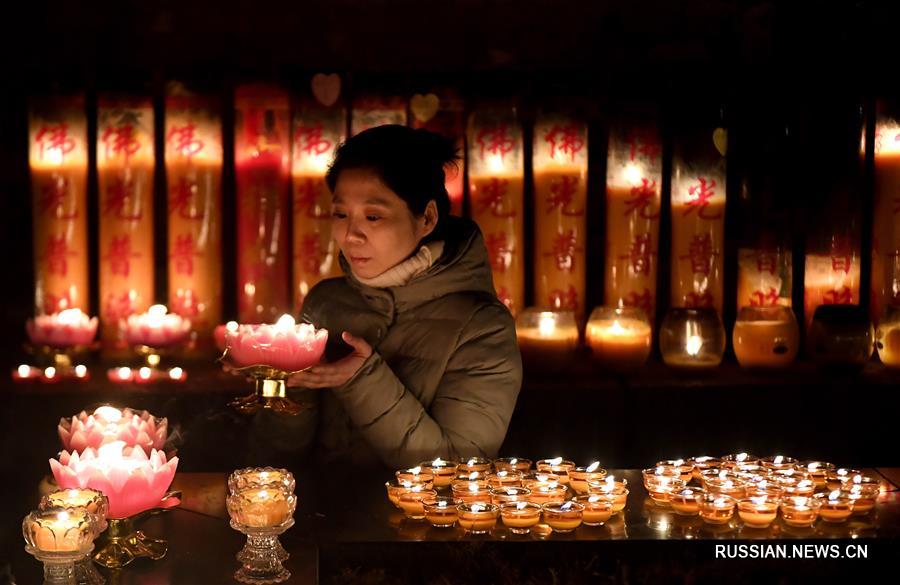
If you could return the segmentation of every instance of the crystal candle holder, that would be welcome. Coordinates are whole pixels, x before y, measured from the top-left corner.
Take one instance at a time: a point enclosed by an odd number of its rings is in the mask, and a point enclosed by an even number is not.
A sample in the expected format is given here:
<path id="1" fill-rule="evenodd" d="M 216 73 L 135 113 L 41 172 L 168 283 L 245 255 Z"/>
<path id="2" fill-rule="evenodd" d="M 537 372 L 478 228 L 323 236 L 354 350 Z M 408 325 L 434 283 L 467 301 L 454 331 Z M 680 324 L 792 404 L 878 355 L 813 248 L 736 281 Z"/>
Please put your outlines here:
<path id="1" fill-rule="evenodd" d="M 408 491 L 400 495 L 399 500 L 399 504 L 407 519 L 414 520 L 421 520 L 425 518 L 425 510 L 423 501 L 437 498 L 437 492 L 432 489 L 423 488 L 420 484 L 414 486 Z"/>
<path id="2" fill-rule="evenodd" d="M 705 491 L 692 488 L 686 487 L 680 490 L 671 492 L 669 499 L 670 504 L 676 514 L 683 516 L 697 516 L 699 513 L 699 503 L 701 498 L 705 495 Z"/>
<path id="3" fill-rule="evenodd" d="M 526 368 L 535 367 L 540 370 L 557 372 L 564 368 L 571 362 L 579 343 L 580 335 L 574 311 L 550 311 L 533 308 L 527 308 L 516 317 L 516 332 L 523 363 Z"/>
<path id="4" fill-rule="evenodd" d="M 507 502 L 500 505 L 500 515 L 502 523 L 514 534 L 528 534 L 532 528 L 539 523 L 541 519 L 542 507 L 534 503 L 523 501 L 517 501 L 515 502 Z"/>
<path id="5" fill-rule="evenodd" d="M 459 462 L 454 460 L 446 460 L 438 458 L 431 461 L 422 462 L 418 465 L 423 473 L 434 475 L 433 486 L 436 488 L 446 488 L 451 484 L 457 473 Z"/>
<path id="6" fill-rule="evenodd" d="M 712 309 L 680 308 L 671 308 L 667 314 L 660 329 L 660 349 L 663 360 L 669 366 L 683 368 L 707 368 L 716 367 L 721 363 L 726 344 L 724 328 L 716 310 Z"/>
<path id="7" fill-rule="evenodd" d="M 38 510 L 44 510 L 54 508 L 78 508 L 83 509 L 94 516 L 97 536 L 107 528 L 107 518 L 109 507 L 108 498 L 98 490 L 86 488 L 75 488 L 53 492 L 42 497 Z"/>
<path id="8" fill-rule="evenodd" d="M 83 508 L 51 507 L 32 512 L 23 520 L 22 528 L 26 551 L 44 564 L 44 583 L 55 585 L 76 583 L 76 564 L 86 558 L 93 549 L 93 542 L 97 534 L 96 517 Z"/>
<path id="9" fill-rule="evenodd" d="M 522 486 L 531 489 L 535 484 L 544 484 L 553 483 L 557 484 L 561 483 L 558 475 L 547 472 L 536 472 L 529 476 L 522 479 Z"/>
<path id="10" fill-rule="evenodd" d="M 285 469 L 266 467 L 250 467 L 236 470 L 230 474 L 227 483 L 229 493 L 234 494 L 249 488 L 257 488 L 266 487 L 270 489 L 276 489 L 286 493 L 294 493 L 296 486 L 296 482 L 292 474 Z"/>
<path id="11" fill-rule="evenodd" d="M 573 500 L 584 506 L 582 521 L 584 525 L 591 526 L 601 526 L 607 522 L 613 514 L 613 496 L 604 494 L 579 495 Z"/>
<path id="12" fill-rule="evenodd" d="M 702 472 L 712 468 L 720 468 L 722 464 L 721 460 L 717 458 L 709 456 L 700 456 L 696 457 L 693 457 L 686 462 L 693 465 L 693 480 L 700 481 Z"/>
<path id="13" fill-rule="evenodd" d="M 569 485 L 576 494 L 587 494 L 589 491 L 589 482 L 602 480 L 606 477 L 607 471 L 599 466 L 599 462 L 595 462 L 590 465 L 585 467 L 577 467 L 573 468 L 568 471 L 569 481 Z"/>
<path id="14" fill-rule="evenodd" d="M 733 516 L 735 507 L 735 500 L 727 495 L 720 495 L 708 493 L 700 497 L 699 506 L 699 514 L 703 521 L 707 523 L 716 525 L 727 524 Z"/>
<path id="15" fill-rule="evenodd" d="M 836 490 L 826 494 L 822 493 L 815 496 L 820 502 L 819 516 L 826 522 L 833 523 L 843 523 L 849 518 L 853 510 L 853 500 L 844 492 Z"/>
<path id="16" fill-rule="evenodd" d="M 785 524 L 794 527 L 808 527 L 813 525 L 818 517 L 821 501 L 813 497 L 792 497 L 783 498 L 780 505 L 782 518 Z"/>
<path id="17" fill-rule="evenodd" d="M 568 485 L 569 479 L 568 472 L 576 466 L 574 462 L 566 460 L 560 457 L 552 459 L 544 459 L 540 460 L 536 463 L 536 467 L 539 472 L 551 473 L 557 475 L 559 483 Z"/>
<path id="18" fill-rule="evenodd" d="M 779 455 L 762 458 L 759 463 L 765 468 L 774 471 L 790 469 L 794 469 L 799 465 L 799 461 L 795 458 Z"/>
<path id="19" fill-rule="evenodd" d="M 422 500 L 425 518 L 428 523 L 437 528 L 448 528 L 452 527 L 456 524 L 458 517 L 458 511 L 457 507 L 460 502 L 451 498 L 439 496 Z"/>
<path id="20" fill-rule="evenodd" d="M 682 490 L 686 487 L 686 482 L 678 477 L 674 477 L 654 475 L 647 478 L 646 483 L 646 487 L 649 496 L 654 503 L 665 506 L 669 504 L 670 497 L 672 493 Z"/>
<path id="21" fill-rule="evenodd" d="M 874 331 L 866 310 L 858 305 L 821 305 L 816 310 L 807 335 L 807 342 L 811 356 L 819 364 L 827 367 L 854 371 L 862 368 L 869 360 L 874 350 Z"/>
<path id="22" fill-rule="evenodd" d="M 737 505 L 739 517 L 745 525 L 754 528 L 766 528 L 776 519 L 780 501 L 763 495 L 761 496 L 753 496 L 739 500 Z"/>
<path id="23" fill-rule="evenodd" d="M 532 462 L 530 459 L 511 457 L 507 458 L 502 458 L 494 460 L 493 464 L 496 471 L 518 471 L 524 475 L 530 472 Z"/>
<path id="24" fill-rule="evenodd" d="M 585 335 L 587 345 L 591 350 L 593 361 L 606 370 L 621 372 L 635 371 L 646 363 L 652 349 L 652 325 L 645 312 L 641 308 L 627 307 L 620 308 L 612 307 L 597 307 L 591 314 L 587 323 Z"/>
<path id="25" fill-rule="evenodd" d="M 494 488 L 490 490 L 491 498 L 491 503 L 500 506 L 506 503 L 522 501 L 527 501 L 532 492 L 529 488 L 519 487 L 506 487 L 502 488 Z"/>
<path id="26" fill-rule="evenodd" d="M 398 483 L 408 482 L 414 485 L 421 485 L 426 489 L 432 489 L 435 476 L 431 473 L 424 471 L 422 467 L 418 466 L 413 468 L 399 470 L 395 472 L 395 476 Z"/>
<path id="27" fill-rule="evenodd" d="M 485 480 L 455 480 L 451 485 L 451 490 L 453 498 L 465 503 L 490 503 L 491 499 L 490 488 Z"/>
<path id="28" fill-rule="evenodd" d="M 472 457 L 460 463 L 458 467 L 458 474 L 462 475 L 477 472 L 482 474 L 486 474 L 492 470 L 493 465 L 490 459 L 479 457 Z"/>
<path id="29" fill-rule="evenodd" d="M 239 524 L 251 528 L 271 528 L 284 525 L 292 516 L 296 508 L 296 497 L 292 494 L 276 488 L 264 486 L 265 487 L 249 487 L 228 495 L 226 499 L 226 505 L 232 519 Z"/>
<path id="30" fill-rule="evenodd" d="M 485 479 L 490 487 L 493 489 L 509 487 L 521 487 L 523 476 L 521 472 L 513 471 L 501 471 L 493 474 L 488 474 Z"/>
<path id="31" fill-rule="evenodd" d="M 496 525 L 499 514 L 499 507 L 489 503 L 477 502 L 471 503 L 465 502 L 459 504 L 457 508 L 459 525 L 468 533 L 473 534 L 485 534 L 493 530 Z"/>
<path id="32" fill-rule="evenodd" d="M 542 505 L 546 503 L 557 502 L 564 502 L 567 494 L 567 486 L 560 483 L 551 483 L 535 483 L 530 487 L 531 493 L 528 497 L 528 501 Z"/>
<path id="33" fill-rule="evenodd" d="M 853 501 L 853 514 L 865 514 L 869 512 L 874 508 L 881 489 L 879 480 L 861 475 L 854 475 L 851 481 L 845 483 L 845 489 L 847 494 Z"/>
<path id="34" fill-rule="evenodd" d="M 829 462 L 813 461 L 806 461 L 796 467 L 806 471 L 814 481 L 817 487 L 820 488 L 827 486 L 827 475 L 835 470 L 835 465 Z"/>
<path id="35" fill-rule="evenodd" d="M 565 501 L 563 502 L 549 502 L 542 505 L 542 511 L 544 520 L 551 528 L 554 532 L 563 533 L 568 533 L 573 531 L 582 524 L 585 506 L 575 501 Z"/>
<path id="36" fill-rule="evenodd" d="M 385 485 L 387 493 L 387 496 L 392 505 L 398 509 L 402 509 L 400 506 L 399 499 L 402 494 L 412 489 L 413 485 L 412 483 L 406 483 L 386 482 Z"/>
<path id="37" fill-rule="evenodd" d="M 741 309 L 734 326 L 732 337 L 735 354 L 739 364 L 746 368 L 778 368 L 787 366 L 795 360 L 799 351 L 799 326 L 793 311 L 788 307 L 781 306 L 767 307 L 746 306 Z"/>
<path id="38" fill-rule="evenodd" d="M 681 479 L 681 471 L 677 467 L 666 465 L 658 465 L 654 467 L 642 470 L 642 476 L 644 487 L 649 490 L 649 481 L 654 478 L 665 477 Z"/>
<path id="39" fill-rule="evenodd" d="M 839 468 L 826 473 L 826 486 L 828 490 L 839 490 L 843 489 L 845 483 L 857 475 L 862 475 L 862 473 L 858 470 L 846 468 Z"/>

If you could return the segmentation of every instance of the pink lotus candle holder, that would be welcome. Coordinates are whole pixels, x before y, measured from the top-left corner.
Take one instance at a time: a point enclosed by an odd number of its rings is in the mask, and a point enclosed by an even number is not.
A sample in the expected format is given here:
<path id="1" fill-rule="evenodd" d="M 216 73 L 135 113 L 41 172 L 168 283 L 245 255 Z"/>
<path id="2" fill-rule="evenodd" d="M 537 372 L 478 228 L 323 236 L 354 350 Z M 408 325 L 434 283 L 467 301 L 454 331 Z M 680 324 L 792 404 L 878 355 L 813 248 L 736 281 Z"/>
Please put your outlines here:
<path id="1" fill-rule="evenodd" d="M 291 315 L 283 315 L 275 325 L 239 325 L 236 331 L 226 330 L 225 337 L 226 349 L 221 359 L 227 363 L 234 372 L 246 375 L 254 381 L 254 393 L 234 401 L 230 404 L 241 413 L 251 414 L 262 408 L 269 408 L 276 411 L 296 415 L 307 408 L 286 396 L 286 380 L 292 375 L 310 368 L 319 362 L 324 352 L 328 337 L 328 331 L 306 323 L 296 324 Z"/>
<path id="2" fill-rule="evenodd" d="M 121 409 L 109 406 L 100 406 L 90 414 L 84 411 L 69 418 L 61 418 L 57 429 L 63 449 L 70 452 L 82 452 L 88 448 L 97 449 L 103 445 L 118 441 L 123 441 L 126 447 L 140 447 L 149 455 L 152 450 L 162 450 L 167 438 L 167 419 L 156 417 L 146 411 L 139 411 L 128 408 Z"/>
<path id="3" fill-rule="evenodd" d="M 12 376 L 15 381 L 28 381 L 55 382 L 64 379 L 84 380 L 89 378 L 86 366 L 75 363 L 78 358 L 96 346 L 94 342 L 98 324 L 97 317 L 90 318 L 79 309 L 69 309 L 49 315 L 40 315 L 27 321 L 26 328 L 30 342 L 25 348 L 36 360 L 36 364 L 23 364 L 14 370 Z"/>
<path id="4" fill-rule="evenodd" d="M 180 494 L 167 491 L 174 477 L 178 461 L 177 457 L 168 460 L 163 452 L 152 449 L 149 455 L 140 447 L 127 447 L 122 440 L 102 445 L 97 449 L 87 447 L 82 453 L 62 451 L 58 461 L 50 458 L 50 467 L 59 486 L 64 489 L 89 488 L 101 491 L 109 500 L 109 527 L 107 545 L 93 556 L 98 563 L 109 568 L 118 568 L 128 564 L 138 557 L 146 557 L 157 560 L 164 556 L 168 547 L 166 541 L 147 538 L 134 527 L 135 522 L 147 515 L 177 506 L 180 502 Z"/>
<path id="5" fill-rule="evenodd" d="M 153 305 L 144 313 L 131 315 L 120 322 L 120 334 L 122 339 L 131 346 L 144 346 L 152 348 L 166 348 L 184 342 L 189 336 L 191 329 L 191 321 L 175 313 L 168 313 L 166 305 Z"/>

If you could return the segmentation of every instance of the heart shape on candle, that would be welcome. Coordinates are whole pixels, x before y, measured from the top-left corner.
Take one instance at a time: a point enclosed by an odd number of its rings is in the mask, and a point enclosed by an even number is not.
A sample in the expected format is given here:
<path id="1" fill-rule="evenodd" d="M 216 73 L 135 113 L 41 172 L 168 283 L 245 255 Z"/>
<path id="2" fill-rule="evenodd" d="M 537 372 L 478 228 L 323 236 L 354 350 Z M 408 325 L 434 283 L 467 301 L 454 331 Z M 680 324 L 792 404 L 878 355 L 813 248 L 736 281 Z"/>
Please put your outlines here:
<path id="1" fill-rule="evenodd" d="M 426 95 L 416 94 L 411 98 L 410 107 L 413 114 L 416 119 L 423 123 L 427 122 L 433 118 L 439 109 L 440 101 L 437 95 L 430 93 Z"/>
<path id="2" fill-rule="evenodd" d="M 341 80 L 339 74 L 324 74 L 320 73 L 313 76 L 311 83 L 312 92 L 318 102 L 327 107 L 334 105 L 340 96 L 341 88 Z"/>
<path id="3" fill-rule="evenodd" d="M 727 130 L 723 128 L 716 128 L 713 133 L 713 141 L 715 148 L 719 151 L 722 156 L 726 156 L 727 148 Z"/>

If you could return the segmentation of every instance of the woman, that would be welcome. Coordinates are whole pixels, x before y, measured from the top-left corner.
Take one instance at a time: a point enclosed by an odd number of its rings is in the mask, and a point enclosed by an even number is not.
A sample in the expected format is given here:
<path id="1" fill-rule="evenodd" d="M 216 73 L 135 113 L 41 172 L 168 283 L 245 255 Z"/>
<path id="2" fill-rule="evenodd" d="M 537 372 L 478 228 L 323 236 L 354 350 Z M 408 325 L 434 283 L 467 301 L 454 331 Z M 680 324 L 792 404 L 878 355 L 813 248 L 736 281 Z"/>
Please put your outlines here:
<path id="1" fill-rule="evenodd" d="M 495 295 L 485 244 L 473 221 L 450 216 L 444 169 L 458 159 L 451 142 L 434 133 L 390 124 L 368 130 L 351 138 L 339 148 L 326 178 L 333 195 L 333 236 L 339 246 L 344 277 L 322 281 L 311 289 L 303 305 L 301 319 L 329 331 L 330 339 L 344 346 L 345 356 L 292 377 L 288 386 L 320 390 L 318 442 L 325 456 L 370 464 L 375 458 L 394 469 L 436 457 L 495 456 L 503 441 L 521 384 L 521 363 L 512 316 Z M 337 348 L 333 344 L 328 355 L 333 358 Z"/>

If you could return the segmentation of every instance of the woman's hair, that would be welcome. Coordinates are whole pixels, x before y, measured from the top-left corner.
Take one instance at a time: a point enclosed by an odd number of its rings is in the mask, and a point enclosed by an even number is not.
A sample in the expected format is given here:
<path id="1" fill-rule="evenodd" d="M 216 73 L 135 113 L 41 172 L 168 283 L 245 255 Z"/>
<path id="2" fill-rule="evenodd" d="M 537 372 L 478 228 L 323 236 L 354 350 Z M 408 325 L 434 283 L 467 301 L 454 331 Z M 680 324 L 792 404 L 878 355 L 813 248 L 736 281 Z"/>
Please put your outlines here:
<path id="1" fill-rule="evenodd" d="M 411 212 L 418 217 L 422 215 L 431 199 L 435 201 L 438 213 L 438 223 L 432 233 L 425 239 L 432 240 L 439 236 L 445 219 L 450 214 L 450 201 L 445 185 L 445 167 L 455 166 L 460 157 L 453 141 L 439 134 L 423 129 L 414 129 L 399 125 L 382 125 L 364 131 L 350 138 L 339 146 L 326 175 L 326 182 L 333 193 L 341 171 L 353 169 L 364 169 L 373 172 L 384 184 L 406 202 Z"/>

